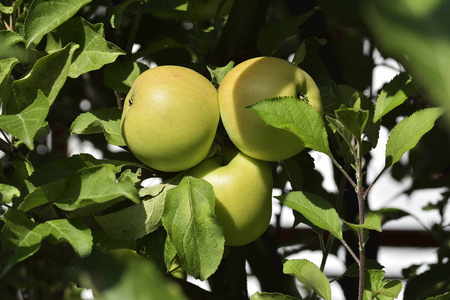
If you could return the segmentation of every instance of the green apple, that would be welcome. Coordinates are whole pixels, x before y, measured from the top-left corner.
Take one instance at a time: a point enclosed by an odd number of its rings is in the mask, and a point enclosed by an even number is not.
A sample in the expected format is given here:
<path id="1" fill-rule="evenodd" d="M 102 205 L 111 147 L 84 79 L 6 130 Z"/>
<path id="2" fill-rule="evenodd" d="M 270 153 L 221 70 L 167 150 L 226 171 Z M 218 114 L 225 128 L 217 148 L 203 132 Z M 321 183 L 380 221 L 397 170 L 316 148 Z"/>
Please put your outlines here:
<path id="1" fill-rule="evenodd" d="M 270 126 L 260 119 L 257 114 L 246 107 L 264 99 L 283 96 L 293 96 L 305 99 L 321 114 L 322 107 L 319 89 L 313 80 L 307 73 L 288 61 L 273 57 L 257 57 L 243 62 L 232 69 L 223 79 L 219 88 L 219 100 L 220 112 L 223 124 L 230 139 L 239 150 L 254 158 L 267 161 L 277 161 L 289 158 L 297 154 L 304 149 L 301 140 L 291 132 Z"/>
<path id="2" fill-rule="evenodd" d="M 177 66 L 160 66 L 148 70 L 139 75 L 133 84 L 125 100 L 121 121 L 121 129 L 122 135 L 130 151 L 142 162 L 152 168 L 160 171 L 173 172 L 189 169 L 202 161 L 207 155 L 212 145 L 216 132 L 220 116 L 219 112 L 217 91 L 213 84 L 200 74 L 188 68 Z"/>
<path id="3" fill-rule="evenodd" d="M 272 190 L 273 186 L 271 169 L 268 163 L 250 157 L 234 149 L 226 153 L 225 158 L 226 165 L 222 165 L 222 158 L 217 155 L 204 161 L 192 169 L 190 173 L 192 176 L 203 179 L 210 183 L 213 187 L 216 198 L 215 207 L 215 213 L 224 230 L 225 244 L 229 246 L 239 246 L 247 244 L 258 238 L 267 228 L 270 222 L 272 211 Z"/>

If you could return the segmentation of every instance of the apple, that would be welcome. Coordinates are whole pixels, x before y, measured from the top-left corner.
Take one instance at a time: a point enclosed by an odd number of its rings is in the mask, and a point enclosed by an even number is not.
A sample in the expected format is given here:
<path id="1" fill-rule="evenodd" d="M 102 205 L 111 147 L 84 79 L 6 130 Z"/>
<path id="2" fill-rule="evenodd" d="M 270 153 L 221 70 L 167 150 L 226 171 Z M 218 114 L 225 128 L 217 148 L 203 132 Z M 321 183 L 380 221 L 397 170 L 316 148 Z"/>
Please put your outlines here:
<path id="1" fill-rule="evenodd" d="M 221 118 L 226 131 L 233 144 L 241 151 L 254 158 L 267 161 L 279 161 L 292 157 L 304 149 L 302 142 L 297 136 L 288 131 L 270 126 L 260 119 L 257 114 L 246 107 L 267 98 L 286 96 L 294 96 L 307 101 L 322 115 L 322 107 L 319 89 L 311 77 L 304 71 L 288 61 L 273 57 L 258 57 L 244 61 L 232 69 L 223 79 L 219 88 L 219 102 Z"/>
<path id="2" fill-rule="evenodd" d="M 218 103 L 217 91 L 213 84 L 203 76 L 191 69 L 179 66 L 160 66 L 148 70 L 139 75 L 134 82 L 125 100 L 121 120 L 121 133 L 130 151 L 142 162 L 152 168 L 160 171 L 173 172 L 189 169 L 202 161 L 207 155 L 213 143 L 220 117 Z"/>
<path id="3" fill-rule="evenodd" d="M 217 155 L 204 161 L 195 167 L 189 172 L 192 176 L 203 179 L 210 183 L 213 187 L 216 199 L 215 206 L 215 213 L 223 228 L 225 239 L 225 244 L 229 246 L 239 246 L 247 244 L 257 239 L 267 228 L 270 222 L 272 211 L 272 191 L 273 185 L 271 168 L 267 162 L 254 159 L 234 149 L 228 150 L 225 156 L 225 165 L 222 164 L 222 158 Z"/>

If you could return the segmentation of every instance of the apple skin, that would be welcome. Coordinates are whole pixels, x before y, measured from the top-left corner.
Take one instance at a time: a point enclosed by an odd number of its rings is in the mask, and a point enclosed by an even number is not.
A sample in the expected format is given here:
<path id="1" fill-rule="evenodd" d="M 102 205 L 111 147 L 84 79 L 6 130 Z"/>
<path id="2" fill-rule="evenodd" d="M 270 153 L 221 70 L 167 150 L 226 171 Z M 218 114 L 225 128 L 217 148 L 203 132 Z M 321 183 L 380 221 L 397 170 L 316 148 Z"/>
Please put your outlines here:
<path id="1" fill-rule="evenodd" d="M 207 155 L 213 143 L 220 117 L 219 113 L 217 91 L 213 84 L 200 74 L 188 68 L 177 66 L 160 66 L 148 70 L 139 75 L 133 84 L 125 100 L 121 121 L 121 133 L 130 151 L 143 163 L 154 169 L 167 172 L 175 172 L 189 169 L 202 161 Z"/>
<path id="2" fill-rule="evenodd" d="M 243 62 L 232 69 L 223 79 L 219 88 L 219 104 L 222 121 L 228 135 L 234 145 L 247 155 L 260 160 L 269 161 L 279 161 L 292 157 L 304 149 L 301 140 L 291 132 L 270 126 L 260 119 L 257 114 L 246 107 L 268 98 L 284 96 L 298 96 L 304 92 L 310 104 L 322 115 L 322 104 L 319 89 L 311 77 L 305 72 L 293 64 L 283 59 L 272 57 L 257 57 Z"/>
<path id="3" fill-rule="evenodd" d="M 222 158 L 217 155 L 204 161 L 189 171 L 190 175 L 203 179 L 210 183 L 213 187 L 216 198 L 215 207 L 215 213 L 224 230 L 225 244 L 229 246 L 240 246 L 245 245 L 255 240 L 262 235 L 269 225 L 272 213 L 272 191 L 273 185 L 271 168 L 267 162 L 254 159 L 234 149 L 227 151 L 225 159 L 228 164 L 222 166 Z"/>

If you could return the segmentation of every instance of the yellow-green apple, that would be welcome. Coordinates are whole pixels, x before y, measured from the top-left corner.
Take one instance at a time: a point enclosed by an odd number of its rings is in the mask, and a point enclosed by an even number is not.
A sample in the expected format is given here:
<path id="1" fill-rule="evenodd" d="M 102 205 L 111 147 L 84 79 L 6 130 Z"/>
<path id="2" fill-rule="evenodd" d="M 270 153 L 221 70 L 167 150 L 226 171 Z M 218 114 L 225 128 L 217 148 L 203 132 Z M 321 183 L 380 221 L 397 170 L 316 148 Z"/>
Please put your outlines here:
<path id="1" fill-rule="evenodd" d="M 270 222 L 272 210 L 271 199 L 273 185 L 271 168 L 267 162 L 254 159 L 234 149 L 228 151 L 224 157 L 225 165 L 223 163 L 223 158 L 219 156 L 215 156 L 204 161 L 195 167 L 189 172 L 192 176 L 203 179 L 210 183 L 213 187 L 216 199 L 215 206 L 215 213 L 224 230 L 225 244 L 229 246 L 239 246 L 247 244 L 257 239 L 267 228 Z"/>
<path id="2" fill-rule="evenodd" d="M 148 70 L 139 75 L 133 84 L 125 100 L 121 121 L 121 129 L 122 135 L 130 151 L 143 163 L 156 170 L 171 172 L 186 170 L 201 162 L 207 155 L 213 143 L 219 120 L 219 113 L 217 91 L 213 84 L 200 74 L 188 68 L 177 66 L 160 66 Z"/>
<path id="3" fill-rule="evenodd" d="M 319 89 L 311 77 L 304 71 L 293 64 L 280 58 L 270 57 L 257 57 L 243 62 L 232 69 L 223 79 L 219 88 L 219 100 L 220 112 L 223 124 L 230 139 L 239 150 L 254 158 L 267 161 L 277 161 L 286 159 L 295 155 L 304 149 L 302 142 L 298 137 L 289 131 L 272 127 L 261 120 L 257 114 L 246 107 L 264 99 L 285 96 L 294 96 L 307 101 L 320 113 L 322 113 L 322 107 Z"/>

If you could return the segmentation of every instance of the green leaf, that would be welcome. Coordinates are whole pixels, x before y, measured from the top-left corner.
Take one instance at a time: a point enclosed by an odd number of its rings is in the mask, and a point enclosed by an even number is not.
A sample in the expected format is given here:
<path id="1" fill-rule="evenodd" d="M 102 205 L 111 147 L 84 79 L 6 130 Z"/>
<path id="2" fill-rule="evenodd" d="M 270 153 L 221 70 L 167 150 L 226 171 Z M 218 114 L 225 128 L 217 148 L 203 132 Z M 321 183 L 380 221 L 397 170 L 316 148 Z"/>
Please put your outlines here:
<path id="1" fill-rule="evenodd" d="M 332 281 L 336 281 L 343 277 L 359 277 L 359 267 L 358 263 L 354 262 L 356 263 L 351 264 L 349 268 L 341 275 L 334 279 Z M 382 270 L 384 267 L 378 261 L 370 259 L 365 259 L 364 264 L 366 270 L 373 269 Z"/>
<path id="2" fill-rule="evenodd" d="M 212 186 L 204 180 L 190 177 L 184 177 L 177 187 L 169 190 L 166 196 L 165 205 L 162 221 L 170 239 L 177 252 L 183 267 L 187 273 L 200 280 L 205 280 L 216 271 L 221 261 L 224 249 L 224 241 L 223 230 L 214 213 L 215 197 Z"/>
<path id="3" fill-rule="evenodd" d="M 367 271 L 366 273 L 364 285 L 364 295 L 363 300 L 378 299 L 374 297 L 380 296 L 389 297 L 389 299 L 397 298 L 402 289 L 402 285 L 401 281 L 397 280 L 383 280 L 385 273 L 384 271 L 372 269 Z"/>
<path id="4" fill-rule="evenodd" d="M 344 152 L 350 154 L 354 153 L 354 145 L 352 145 L 352 134 L 348 128 L 340 121 L 337 119 L 333 118 L 329 116 L 325 116 L 326 119 L 329 123 L 329 127 L 335 132 L 339 133 L 342 137 L 348 147 L 347 151 L 343 150 L 343 154 L 344 156 Z M 349 159 L 354 156 L 352 155 L 348 155 L 347 159 Z"/>
<path id="5" fill-rule="evenodd" d="M 9 14 L 9 15 L 13 13 L 13 7 L 11 6 L 4 6 L 1 2 L 0 4 L 0 12 L 5 14 Z"/>
<path id="6" fill-rule="evenodd" d="M 381 220 L 381 224 L 383 225 L 390 221 L 395 220 L 397 220 L 410 215 L 411 214 L 401 209 L 395 208 L 383 208 L 378 210 L 372 211 L 372 213 L 377 215 L 379 216 Z"/>
<path id="7" fill-rule="evenodd" d="M 126 54 L 120 48 L 104 39 L 104 27 L 102 23 L 92 24 L 80 17 L 78 17 L 68 21 L 60 26 L 48 35 L 47 42 L 46 51 L 50 53 L 58 50 L 73 42 L 80 46 L 74 53 L 68 76 L 72 78 L 76 78 L 87 72 L 100 69 L 104 65 L 114 62 L 119 55 Z"/>
<path id="8" fill-rule="evenodd" d="M 447 292 L 444 294 L 433 297 L 429 297 L 425 300 L 446 300 L 450 299 L 450 292 Z"/>
<path id="9" fill-rule="evenodd" d="M 150 46 L 133 54 L 131 57 L 132 60 L 137 60 L 137 59 L 145 56 L 149 56 L 157 52 L 168 49 L 173 48 L 183 48 L 187 47 L 183 44 L 170 38 L 164 37 L 163 39 L 150 43 Z"/>
<path id="10" fill-rule="evenodd" d="M 56 181 L 53 181 L 44 185 L 40 186 L 29 193 L 19 205 L 18 209 L 25 212 L 29 211 L 29 210 L 44 204 L 55 201 L 60 193 L 62 192 L 66 184 L 66 179 L 61 179 Z"/>
<path id="11" fill-rule="evenodd" d="M 444 109 L 440 108 L 430 108 L 418 111 L 417 111 L 397 124 L 390 133 L 386 146 L 386 151 L 385 155 L 386 159 L 386 166 L 391 166 L 400 160 L 403 154 L 415 147 L 424 134 L 433 128 L 435 121 L 444 114 Z"/>
<path id="12" fill-rule="evenodd" d="M 2 113 L 5 114 L 7 113 L 6 105 L 7 107 L 7 102 L 10 97 L 12 89 L 12 83 L 10 77 L 12 71 L 14 67 L 20 61 L 16 58 L 12 57 L 13 58 L 9 58 L 0 60 L 0 104 L 2 104 Z"/>
<path id="13" fill-rule="evenodd" d="M 97 110 L 80 114 L 74 121 L 71 126 L 70 131 L 71 134 L 90 134 L 103 133 L 107 141 L 111 144 L 118 146 L 126 146 L 125 142 L 122 136 L 120 127 L 122 111 L 117 108 L 111 107 L 109 108 L 104 108 Z"/>
<path id="14" fill-rule="evenodd" d="M 2 231 L 2 243 L 10 246 L 8 248 L 14 251 L 13 255 L 7 258 L 0 277 L 7 273 L 13 266 L 19 262 L 24 260 L 32 255 L 39 250 L 42 240 L 48 237 L 57 242 L 64 241 L 70 243 L 79 256 L 87 256 L 91 251 L 93 243 L 90 229 L 85 226 L 81 219 L 65 219 L 53 220 L 37 225 L 28 218 L 25 213 L 11 209 L 10 208 L 4 215 L 5 226 Z"/>
<path id="15" fill-rule="evenodd" d="M 263 30 L 261 32 L 259 36 L 257 46 L 260 52 L 264 55 L 273 55 L 273 54 L 284 40 L 289 37 L 296 34 L 296 29 L 308 20 L 317 10 L 317 8 L 313 8 L 313 9 L 299 16 L 292 16 L 284 18 L 282 20 L 271 23 Z"/>
<path id="16" fill-rule="evenodd" d="M 318 295 L 326 300 L 331 300 L 331 289 L 330 284 L 327 278 L 323 273 L 316 265 L 309 261 L 305 259 L 294 259 L 292 260 L 288 260 L 283 263 L 283 272 L 286 274 L 290 274 L 295 276 L 299 282 L 303 284 L 307 287 L 313 289 Z"/>
<path id="17" fill-rule="evenodd" d="M 405 72 L 401 72 L 401 73 L 397 75 L 388 83 L 384 86 L 377 99 L 373 121 L 375 123 L 394 108 L 402 104 L 405 100 L 416 92 L 418 88 L 413 82 L 411 76 Z"/>
<path id="18" fill-rule="evenodd" d="M 448 28 L 450 28 L 450 19 L 447 13 L 450 9 L 450 1 L 412 1 L 406 0 L 394 1 L 386 0 L 372 1 L 366 0 L 361 3 L 363 17 L 368 27 L 372 32 L 377 45 L 383 48 L 387 55 L 391 55 L 401 63 L 419 84 L 422 84 L 430 95 L 430 99 L 438 106 L 445 106 L 448 112 L 450 109 L 450 72 L 450 57 L 446 54 L 450 53 L 450 39 L 448 39 Z M 446 115 L 447 122 L 450 126 L 450 115 Z"/>
<path id="19" fill-rule="evenodd" d="M 360 138 L 363 133 L 369 117 L 369 112 L 365 110 L 358 108 L 348 108 L 342 105 L 335 113 L 337 118 L 344 127 L 349 130 L 352 135 L 358 138 Z"/>
<path id="20" fill-rule="evenodd" d="M 61 209 L 67 211 L 71 211 L 89 207 L 88 213 L 93 213 L 104 209 L 121 200 L 128 199 L 139 204 L 140 198 L 132 180 L 122 181 L 116 181 L 116 175 L 115 166 L 108 164 L 103 165 L 88 167 L 82 169 L 70 175 L 66 180 L 66 184 L 64 190 L 60 193 L 55 201 L 55 205 Z"/>
<path id="21" fill-rule="evenodd" d="M 211 65 L 207 65 L 207 68 L 210 74 L 212 79 L 212 83 L 216 86 L 219 86 L 222 80 L 225 76 L 234 66 L 234 62 L 230 61 L 227 65 L 222 67 L 218 67 Z"/>
<path id="22" fill-rule="evenodd" d="M 44 35 L 48 33 L 62 24 L 76 14 L 80 9 L 82 7 L 92 0 L 34 0 L 29 9 L 24 25 L 24 36 L 26 40 L 26 46 L 28 47 L 32 44 L 38 44 Z"/>
<path id="23" fill-rule="evenodd" d="M 121 22 L 122 16 L 127 7 L 131 4 L 135 2 L 139 2 L 139 0 L 127 0 L 119 4 L 108 7 L 106 11 L 106 16 L 112 28 L 119 28 Z"/>
<path id="24" fill-rule="evenodd" d="M 70 67 L 73 54 L 78 45 L 74 44 L 68 44 L 65 48 L 40 58 L 34 65 L 30 73 L 26 77 L 17 80 L 13 82 L 13 89 L 18 110 L 19 111 L 30 105 L 32 100 L 36 99 L 38 90 L 41 90 L 48 99 L 50 105 L 54 102 L 59 92 L 66 80 Z"/>
<path id="25" fill-rule="evenodd" d="M 103 83 L 108 87 L 114 90 L 116 90 L 124 94 L 127 94 L 135 80 L 139 75 L 148 69 L 146 65 L 133 61 L 126 61 L 124 62 L 116 61 L 112 63 L 105 66 L 104 71 L 104 76 Z"/>
<path id="26" fill-rule="evenodd" d="M 13 199 L 20 196 L 20 192 L 16 187 L 1 183 L 0 184 L 0 205 L 6 204 L 7 203 L 11 203 Z"/>
<path id="27" fill-rule="evenodd" d="M 298 136 L 302 141 L 304 146 L 323 153 L 331 157 L 332 155 L 329 147 L 326 129 L 322 118 L 316 110 L 312 106 L 305 102 L 294 97 L 283 97 L 279 98 L 266 99 L 248 107 L 259 115 L 261 119 L 271 126 L 276 128 L 289 130 Z"/>
<path id="28" fill-rule="evenodd" d="M 13 31 L 7 30 L 4 30 L 0 31 L 0 58 L 9 57 L 13 55 L 10 51 L 10 47 L 15 44 L 21 42 L 25 42 L 25 40 L 22 36 L 17 33 Z M 4 71 L 0 71 L 1 74 Z M 0 78 L 1 80 L 1 75 Z"/>
<path id="29" fill-rule="evenodd" d="M 381 226 L 381 219 L 379 215 L 372 213 L 370 213 L 365 217 L 364 224 L 355 224 L 348 222 L 344 220 L 345 224 L 358 233 L 359 233 L 364 229 L 375 230 L 379 232 L 381 232 L 382 231 Z"/>
<path id="30" fill-rule="evenodd" d="M 94 217 L 96 221 L 111 238 L 118 239 L 124 239 L 124 240 L 140 238 L 149 233 L 150 233 L 159 228 L 164 208 L 164 204 L 166 193 L 174 186 L 168 185 L 158 185 L 151 188 L 154 196 L 139 203 L 109 214 L 97 216 Z"/>
<path id="31" fill-rule="evenodd" d="M 40 186 L 58 180 L 67 178 L 74 173 L 84 168 L 98 166 L 107 164 L 114 166 L 114 172 L 119 173 L 123 167 L 142 167 L 145 165 L 138 164 L 131 162 L 121 161 L 117 160 L 97 159 L 89 154 L 84 153 L 76 155 L 60 160 L 55 160 L 41 167 L 34 171 L 33 175 L 28 178 L 30 183 L 35 186 Z"/>
<path id="32" fill-rule="evenodd" d="M 42 92 L 38 91 L 37 97 L 33 103 L 18 114 L 12 115 L 0 115 L 0 127 L 7 132 L 23 141 L 30 150 L 34 150 L 34 144 L 33 139 L 37 132 L 41 127 L 49 111 L 50 106 L 48 100 Z"/>
<path id="33" fill-rule="evenodd" d="M 297 298 L 279 293 L 270 293 L 266 292 L 258 293 L 260 292 L 256 292 L 251 296 L 250 300 L 297 300 L 300 298 Z"/>
<path id="34" fill-rule="evenodd" d="M 426 299 L 426 298 L 446 293 L 446 292 L 450 291 L 450 279 L 448 275 L 448 271 L 450 267 L 450 262 L 444 262 L 446 263 L 429 264 L 427 270 L 422 272 L 417 275 L 413 275 L 407 282 L 404 291 L 404 299 Z M 417 268 L 420 266 L 416 266 Z"/>
<path id="35" fill-rule="evenodd" d="M 96 300 L 120 300 L 124 299 L 143 300 L 188 300 L 182 293 L 180 288 L 161 274 L 157 267 L 150 260 L 134 255 L 130 255 L 120 258 L 115 258 L 109 255 L 96 254 L 89 257 L 83 260 L 77 269 L 79 275 L 80 283 L 83 287 L 89 287 L 96 291 Z"/>
<path id="36" fill-rule="evenodd" d="M 302 214 L 307 219 L 316 226 L 329 231 L 334 236 L 340 240 L 343 239 L 341 226 L 339 216 L 335 209 L 333 207 L 328 201 L 317 195 L 308 192 L 294 191 L 275 197 L 283 204 Z"/>

